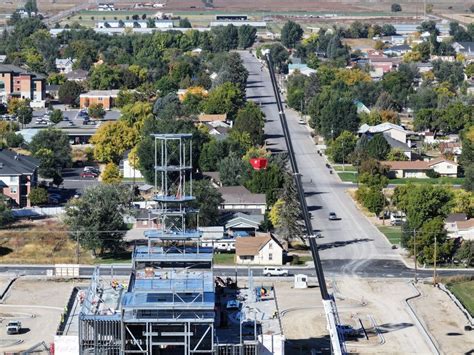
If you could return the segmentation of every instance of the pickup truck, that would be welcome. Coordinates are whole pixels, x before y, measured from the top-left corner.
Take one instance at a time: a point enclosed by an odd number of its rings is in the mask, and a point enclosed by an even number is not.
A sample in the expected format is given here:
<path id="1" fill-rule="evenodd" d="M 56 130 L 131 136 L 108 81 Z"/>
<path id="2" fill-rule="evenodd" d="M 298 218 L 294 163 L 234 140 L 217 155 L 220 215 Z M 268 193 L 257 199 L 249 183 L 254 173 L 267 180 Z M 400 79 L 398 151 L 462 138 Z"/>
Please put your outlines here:
<path id="1" fill-rule="evenodd" d="M 21 322 L 19 321 L 11 321 L 6 325 L 7 334 L 19 334 L 21 330 Z"/>
<path id="2" fill-rule="evenodd" d="M 288 270 L 277 267 L 265 267 L 263 271 L 263 275 L 266 276 L 288 276 L 289 273 Z"/>

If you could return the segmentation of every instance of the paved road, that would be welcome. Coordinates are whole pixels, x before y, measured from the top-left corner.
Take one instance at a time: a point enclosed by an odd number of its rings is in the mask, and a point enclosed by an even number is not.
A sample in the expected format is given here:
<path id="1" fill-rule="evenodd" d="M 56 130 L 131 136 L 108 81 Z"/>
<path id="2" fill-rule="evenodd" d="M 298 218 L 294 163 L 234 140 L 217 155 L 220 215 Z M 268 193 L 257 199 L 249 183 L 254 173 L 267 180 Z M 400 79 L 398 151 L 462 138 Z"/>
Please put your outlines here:
<path id="1" fill-rule="evenodd" d="M 380 261 L 386 260 L 400 262 L 400 257 L 394 252 L 386 239 L 358 210 L 346 192 L 347 185 L 340 183 L 336 177 L 330 174 L 325 166 L 325 161 L 317 153 L 317 149 L 311 138 L 307 127 L 298 123 L 299 115 L 291 110 L 287 110 L 286 115 L 296 157 L 305 190 L 308 207 L 312 215 L 312 221 L 315 231 L 321 232 L 323 238 L 318 240 L 321 258 L 325 260 L 345 260 L 338 263 L 339 272 L 347 273 L 368 272 L 373 260 Z M 260 63 L 255 57 L 247 52 L 241 52 L 244 63 L 249 72 L 247 95 L 248 99 L 261 103 L 266 119 L 265 129 L 267 146 L 275 152 L 286 151 L 277 109 L 268 72 Z M 340 219 L 336 221 L 328 221 L 328 212 L 336 212 Z"/>
<path id="2" fill-rule="evenodd" d="M 415 272 L 408 268 L 400 261 L 375 259 L 373 260 L 368 260 L 364 268 L 355 272 L 358 277 L 371 278 L 412 278 Z M 48 270 L 53 270 L 55 265 L 0 265 L 0 274 L 9 274 L 45 276 Z M 351 260 L 339 259 L 334 259 L 330 260 L 323 260 L 322 262 L 327 280 L 334 277 L 341 276 L 340 270 Z M 219 276 L 235 276 L 244 277 L 248 276 L 248 269 L 244 267 L 222 266 L 214 266 L 214 273 Z M 105 265 L 101 266 L 101 274 L 109 274 L 112 267 L 114 275 L 127 276 L 131 273 L 131 264 L 117 264 L 115 265 Z M 289 267 L 289 276 L 290 280 L 296 274 L 305 274 L 316 278 L 314 267 L 309 266 L 307 267 Z M 437 275 L 446 276 L 456 274 L 473 275 L 474 272 L 469 270 L 440 270 Z M 90 277 L 94 271 L 94 266 L 83 265 L 80 269 L 80 277 Z M 434 271 L 430 270 L 422 269 L 418 271 L 419 278 L 427 278 L 432 277 Z M 252 267 L 254 276 L 262 276 L 263 267 Z"/>

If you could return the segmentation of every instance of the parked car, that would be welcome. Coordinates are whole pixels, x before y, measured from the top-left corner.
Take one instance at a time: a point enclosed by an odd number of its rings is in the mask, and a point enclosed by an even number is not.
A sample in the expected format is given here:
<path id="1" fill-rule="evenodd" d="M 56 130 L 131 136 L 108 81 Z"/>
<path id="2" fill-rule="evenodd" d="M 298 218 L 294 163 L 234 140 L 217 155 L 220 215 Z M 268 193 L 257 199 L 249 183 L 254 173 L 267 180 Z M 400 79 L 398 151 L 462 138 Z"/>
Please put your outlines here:
<path id="1" fill-rule="evenodd" d="M 97 167 L 91 166 L 85 166 L 83 170 L 85 172 L 90 172 L 94 173 L 98 175 L 100 175 L 100 171 Z"/>
<path id="2" fill-rule="evenodd" d="M 85 179 L 88 178 L 93 178 L 91 179 L 97 178 L 98 174 L 94 173 L 96 172 L 88 171 L 83 171 L 80 175 L 80 177 Z"/>
<path id="3" fill-rule="evenodd" d="M 302 118 L 301 118 L 298 120 L 299 124 L 305 124 L 306 123 L 304 119 Z"/>
<path id="4" fill-rule="evenodd" d="M 11 321 L 9 322 L 8 323 L 6 327 L 7 333 L 8 334 L 19 334 L 21 331 L 21 322 L 19 321 Z"/>
<path id="5" fill-rule="evenodd" d="M 338 220 L 338 218 L 335 212 L 330 212 L 329 215 L 328 219 L 331 220 Z"/>
<path id="6" fill-rule="evenodd" d="M 399 226 L 403 224 L 406 220 L 406 219 L 405 215 L 401 212 L 395 212 L 390 215 L 390 224 L 393 226 Z"/>
<path id="7" fill-rule="evenodd" d="M 289 273 L 288 270 L 280 268 L 281 267 L 265 267 L 263 270 L 263 275 L 266 276 L 288 276 Z"/>

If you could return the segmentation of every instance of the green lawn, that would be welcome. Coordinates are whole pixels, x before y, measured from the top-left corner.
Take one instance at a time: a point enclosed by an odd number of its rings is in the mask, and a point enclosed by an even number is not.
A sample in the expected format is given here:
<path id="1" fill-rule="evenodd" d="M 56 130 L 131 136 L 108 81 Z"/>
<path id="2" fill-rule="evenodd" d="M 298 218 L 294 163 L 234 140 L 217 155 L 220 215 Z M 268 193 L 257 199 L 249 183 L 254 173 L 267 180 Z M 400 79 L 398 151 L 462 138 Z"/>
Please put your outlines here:
<path id="1" fill-rule="evenodd" d="M 459 185 L 463 184 L 465 178 L 450 178 L 444 177 L 446 178 L 439 178 L 435 179 L 431 178 L 420 179 L 416 178 L 401 178 L 391 179 L 389 180 L 389 184 L 406 184 L 410 183 L 419 184 L 440 184 L 455 185 Z"/>
<path id="2" fill-rule="evenodd" d="M 469 281 L 465 281 L 447 285 L 450 290 L 458 299 L 464 306 L 473 317 L 474 315 L 474 280 Z"/>
<path id="3" fill-rule="evenodd" d="M 342 165 L 333 165 L 333 169 L 336 171 L 356 172 L 357 170 L 357 168 L 353 166 L 347 166 L 347 165 L 343 167 Z"/>
<path id="4" fill-rule="evenodd" d="M 378 228 L 387 238 L 390 242 L 390 243 L 399 245 L 400 244 L 402 232 L 400 227 L 384 226 L 378 226 Z M 387 221 L 386 221 L 387 224 L 391 222 Z"/>
<path id="5" fill-rule="evenodd" d="M 338 174 L 342 181 L 346 182 L 350 182 L 357 183 L 358 178 L 358 174 L 353 172 L 338 172 Z"/>
<path id="6" fill-rule="evenodd" d="M 235 264 L 235 254 L 233 253 L 217 253 L 215 254 L 214 255 L 213 260 L 215 264 L 221 264 L 231 265 Z"/>

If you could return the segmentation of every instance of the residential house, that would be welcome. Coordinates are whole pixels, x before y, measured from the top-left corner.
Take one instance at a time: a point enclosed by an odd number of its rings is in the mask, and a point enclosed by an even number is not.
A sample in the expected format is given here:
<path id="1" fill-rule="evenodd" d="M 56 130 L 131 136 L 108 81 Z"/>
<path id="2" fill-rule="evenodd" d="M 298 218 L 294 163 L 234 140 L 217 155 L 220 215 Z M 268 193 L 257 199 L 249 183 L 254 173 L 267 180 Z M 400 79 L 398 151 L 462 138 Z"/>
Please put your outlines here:
<path id="1" fill-rule="evenodd" d="M 462 221 L 466 221 L 468 216 L 464 213 L 452 213 L 447 216 L 445 220 L 445 226 L 444 224 L 445 229 L 451 237 L 455 237 L 455 233 L 457 232 L 457 222 Z"/>
<path id="2" fill-rule="evenodd" d="M 158 222 L 157 215 L 153 213 L 151 209 L 145 209 L 141 208 L 134 211 L 135 212 L 133 218 L 132 216 L 133 224 L 133 228 L 136 229 L 155 229 L 159 227 Z"/>
<path id="3" fill-rule="evenodd" d="M 197 118 L 197 122 L 205 124 L 203 123 L 219 122 L 226 123 L 227 121 L 227 114 L 205 114 L 201 113 Z"/>
<path id="4" fill-rule="evenodd" d="M 60 85 L 55 85 L 55 84 L 53 85 L 46 85 L 46 94 L 49 99 L 57 100 L 59 97 L 58 92 L 59 94 L 59 91 Z"/>
<path id="5" fill-rule="evenodd" d="M 378 125 L 372 126 L 367 125 L 369 124 L 364 124 L 359 128 L 358 133 L 360 135 L 366 134 L 364 135 L 372 136 L 378 133 L 382 133 L 386 136 L 390 136 L 391 138 L 400 142 L 408 144 L 408 146 L 412 147 L 412 140 L 415 138 L 416 134 L 414 131 L 407 130 L 403 127 L 389 122 L 385 122 Z"/>
<path id="6" fill-rule="evenodd" d="M 436 137 L 435 132 L 434 132 L 426 131 L 428 132 L 423 132 L 422 134 L 424 137 L 424 143 L 430 144 L 434 144 L 436 142 L 435 139 Z"/>
<path id="7" fill-rule="evenodd" d="M 55 64 L 56 68 L 60 73 L 64 74 L 69 73 L 73 71 L 73 65 L 76 60 L 71 58 L 66 58 L 64 59 L 55 59 Z"/>
<path id="8" fill-rule="evenodd" d="M 469 59 L 474 57 L 474 42 L 470 41 L 472 42 L 453 42 L 452 46 L 456 52 L 457 53 L 464 55 L 465 57 Z"/>
<path id="9" fill-rule="evenodd" d="M 457 229 L 456 234 L 457 237 L 460 237 L 464 240 L 473 240 L 474 242 L 474 218 L 472 218 L 465 221 L 457 221 L 456 224 Z"/>
<path id="10" fill-rule="evenodd" d="M 30 72 L 17 66 L 8 64 L 0 64 L 0 102 L 6 103 L 10 97 L 14 97 L 31 100 L 31 107 L 45 107 L 45 102 L 46 92 L 45 77 L 42 75 Z"/>
<path id="11" fill-rule="evenodd" d="M 214 171 L 216 172 L 202 172 L 202 175 L 210 180 L 212 185 L 216 188 L 221 187 L 222 185 L 222 183 L 220 179 L 220 175 L 218 171 Z"/>
<path id="12" fill-rule="evenodd" d="M 452 161 L 442 158 L 438 158 L 428 162 L 419 160 L 415 161 L 383 161 L 380 163 L 390 168 L 389 173 L 391 177 L 402 178 L 427 178 L 427 171 L 432 170 L 443 176 L 452 177 L 457 177 L 458 164 Z"/>
<path id="13" fill-rule="evenodd" d="M 66 79 L 70 81 L 82 82 L 86 80 L 87 80 L 88 75 L 88 71 L 81 69 L 75 69 L 77 70 L 73 70 L 65 74 Z"/>
<path id="14" fill-rule="evenodd" d="M 409 145 L 398 140 L 392 138 L 389 132 L 384 132 L 383 135 L 385 139 L 392 149 L 396 149 L 403 152 L 403 153 L 409 160 L 413 160 L 418 156 L 414 153 Z"/>
<path id="15" fill-rule="evenodd" d="M 6 61 L 7 57 L 6 55 L 0 55 L 0 64 L 2 64 Z"/>
<path id="16" fill-rule="evenodd" d="M 455 162 L 457 162 L 459 158 L 462 153 L 462 143 L 460 142 L 441 142 L 439 143 L 439 147 L 440 153 L 444 156 L 453 156 Z"/>
<path id="17" fill-rule="evenodd" d="M 265 194 L 256 194 L 252 193 L 243 186 L 223 186 L 218 189 L 222 196 L 223 201 L 219 208 L 225 211 L 230 210 L 247 211 L 252 210 L 250 211 L 258 210 L 263 215 L 267 207 Z"/>
<path id="18" fill-rule="evenodd" d="M 381 68 L 385 74 L 386 73 L 389 72 L 398 67 L 401 62 L 401 58 L 393 57 L 386 57 L 383 52 L 377 51 L 369 51 L 367 55 L 367 59 L 369 60 L 369 65 L 373 67 L 374 69 Z"/>
<path id="19" fill-rule="evenodd" d="M 122 160 L 120 162 L 120 169 L 121 175 L 125 178 L 131 178 L 129 179 L 136 178 L 143 178 L 143 176 L 138 168 L 134 168 L 131 164 L 129 157 L 130 150 L 126 150 L 128 151 L 124 152 Z"/>
<path id="20" fill-rule="evenodd" d="M 38 177 L 37 172 L 39 164 L 38 160 L 29 156 L 21 155 L 13 151 L 8 150 L 0 150 L 0 188 L 2 194 L 10 198 L 13 205 L 20 207 L 30 207 L 30 202 L 28 196 L 32 188 L 37 186 Z"/>
<path id="21" fill-rule="evenodd" d="M 384 50 L 384 54 L 388 56 L 402 56 L 407 53 L 411 51 L 412 49 L 409 45 L 405 44 L 400 44 L 402 45 L 396 45 Z"/>
<path id="22" fill-rule="evenodd" d="M 119 90 L 94 90 L 80 95 L 80 107 L 81 109 L 89 107 L 92 104 L 102 104 L 105 110 L 110 110 L 115 105 L 115 101 L 118 96 Z"/>
<path id="23" fill-rule="evenodd" d="M 293 73 L 298 72 L 306 76 L 310 76 L 311 74 L 315 74 L 317 71 L 314 69 L 308 67 L 307 64 L 289 64 L 288 67 L 288 76 L 292 75 Z"/>
<path id="24" fill-rule="evenodd" d="M 236 263 L 239 264 L 273 265 L 282 265 L 283 263 L 284 249 L 280 243 L 268 233 L 267 235 L 252 237 L 238 237 L 235 244 L 236 250 Z"/>
<path id="25" fill-rule="evenodd" d="M 228 235 L 233 236 L 243 236 L 254 235 L 259 228 L 260 224 L 264 221 L 264 216 L 261 214 L 257 214 L 237 212 L 224 217 L 225 225 L 225 229 Z"/>

